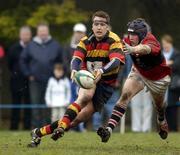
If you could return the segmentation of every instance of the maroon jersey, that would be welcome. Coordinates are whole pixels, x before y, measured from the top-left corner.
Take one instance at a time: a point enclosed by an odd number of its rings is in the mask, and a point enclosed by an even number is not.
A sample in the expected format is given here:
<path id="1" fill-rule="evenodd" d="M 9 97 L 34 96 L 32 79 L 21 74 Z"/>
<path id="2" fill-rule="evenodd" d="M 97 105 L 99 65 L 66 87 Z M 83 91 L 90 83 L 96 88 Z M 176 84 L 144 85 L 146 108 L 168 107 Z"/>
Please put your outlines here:
<path id="1" fill-rule="evenodd" d="M 144 55 L 135 54 L 131 54 L 131 57 L 134 63 L 134 65 L 136 68 L 140 73 L 142 75 L 146 78 L 150 80 L 157 80 L 161 79 L 167 75 L 170 75 L 171 71 L 170 66 L 169 68 L 166 64 L 166 61 L 161 51 L 160 43 L 157 40 L 151 33 L 148 33 L 145 38 L 141 41 L 141 44 L 148 45 L 151 49 L 151 53 Z M 129 38 L 126 38 L 125 41 L 126 42 L 130 45 L 130 41 Z"/>

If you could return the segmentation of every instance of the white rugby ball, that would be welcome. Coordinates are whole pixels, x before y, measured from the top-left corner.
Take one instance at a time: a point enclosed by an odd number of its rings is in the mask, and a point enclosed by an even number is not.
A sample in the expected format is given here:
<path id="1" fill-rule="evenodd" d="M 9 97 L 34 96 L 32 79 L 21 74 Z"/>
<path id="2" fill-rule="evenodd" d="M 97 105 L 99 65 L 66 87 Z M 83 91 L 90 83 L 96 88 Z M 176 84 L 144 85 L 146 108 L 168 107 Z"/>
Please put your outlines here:
<path id="1" fill-rule="evenodd" d="M 75 73 L 75 81 L 79 86 L 80 87 L 86 89 L 90 89 L 94 87 L 94 83 L 95 77 L 94 78 L 93 74 L 86 70 L 81 70 Z"/>

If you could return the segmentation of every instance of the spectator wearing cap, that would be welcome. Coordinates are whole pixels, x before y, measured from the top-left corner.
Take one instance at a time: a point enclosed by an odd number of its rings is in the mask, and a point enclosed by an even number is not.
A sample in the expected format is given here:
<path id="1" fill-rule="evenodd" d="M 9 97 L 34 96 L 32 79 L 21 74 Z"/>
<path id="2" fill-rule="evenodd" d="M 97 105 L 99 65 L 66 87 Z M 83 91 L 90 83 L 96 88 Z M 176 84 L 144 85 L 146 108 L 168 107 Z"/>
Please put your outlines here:
<path id="1" fill-rule="evenodd" d="M 74 25 L 73 29 L 73 33 L 71 39 L 70 44 L 64 47 L 64 60 L 66 60 L 65 62 L 66 68 L 65 66 L 67 76 L 70 77 L 70 73 L 71 73 L 70 69 L 70 65 L 73 53 L 76 48 L 78 44 L 82 37 L 83 38 L 86 34 L 86 32 L 87 30 L 85 25 L 81 23 L 78 23 Z"/>
<path id="2" fill-rule="evenodd" d="M 171 78 L 171 82 L 168 89 L 167 94 L 167 101 L 168 105 L 167 106 L 166 115 L 169 126 L 169 130 L 172 131 L 177 131 L 178 129 L 177 121 L 178 113 L 177 115 L 178 110 L 177 103 L 179 101 L 180 91 L 180 52 L 174 47 L 173 46 L 173 39 L 169 34 L 168 36 L 167 34 L 162 37 L 161 41 L 163 49 L 163 53 L 166 59 L 166 61 L 167 65 L 171 67 L 172 71 Z"/>

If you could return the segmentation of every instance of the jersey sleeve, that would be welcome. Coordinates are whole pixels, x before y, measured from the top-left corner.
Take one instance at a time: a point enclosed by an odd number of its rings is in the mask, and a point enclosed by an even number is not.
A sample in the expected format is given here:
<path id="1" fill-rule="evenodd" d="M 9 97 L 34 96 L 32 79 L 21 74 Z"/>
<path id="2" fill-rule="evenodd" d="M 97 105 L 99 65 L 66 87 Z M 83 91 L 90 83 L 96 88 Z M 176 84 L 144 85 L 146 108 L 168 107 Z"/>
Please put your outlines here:
<path id="1" fill-rule="evenodd" d="M 148 45 L 151 49 L 151 54 L 155 55 L 159 54 L 159 53 L 161 49 L 161 48 L 160 44 L 157 40 L 152 34 L 148 34 L 146 38 L 141 42 L 141 44 L 146 45 Z"/>
<path id="2" fill-rule="evenodd" d="M 85 44 L 83 41 L 84 40 L 81 40 L 78 45 L 75 51 L 74 50 L 73 58 L 77 58 L 81 60 L 82 61 L 84 61 L 84 59 L 86 55 L 87 52 Z"/>
<path id="3" fill-rule="evenodd" d="M 125 57 L 123 52 L 122 51 L 122 46 L 123 46 L 120 40 L 118 41 L 113 42 L 110 46 L 109 53 L 109 59 L 111 60 L 115 58 L 120 60 L 120 62 L 124 64 L 125 62 Z"/>

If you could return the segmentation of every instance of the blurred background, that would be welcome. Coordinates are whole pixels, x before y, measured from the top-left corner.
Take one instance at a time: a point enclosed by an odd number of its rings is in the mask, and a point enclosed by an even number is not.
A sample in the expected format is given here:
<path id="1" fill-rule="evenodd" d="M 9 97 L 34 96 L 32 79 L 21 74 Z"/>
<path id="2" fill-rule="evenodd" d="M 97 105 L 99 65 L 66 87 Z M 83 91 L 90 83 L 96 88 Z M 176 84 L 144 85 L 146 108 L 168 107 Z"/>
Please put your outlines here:
<path id="1" fill-rule="evenodd" d="M 104 10 L 110 14 L 112 31 L 118 34 L 122 39 L 126 31 L 126 26 L 129 21 L 136 18 L 144 18 L 151 27 L 152 32 L 161 42 L 163 37 L 166 33 L 170 38 L 165 37 L 165 44 L 171 45 L 170 48 L 180 49 L 180 0 L 153 0 L 149 1 L 145 0 L 110 0 L 30 0 L 6 0 L 0 6 L 0 47 L 1 45 L 0 55 L 0 129 L 9 129 L 13 130 L 24 129 L 28 130 L 34 127 L 32 121 L 33 117 L 33 109 L 39 108 L 46 113 L 42 117 L 48 119 L 43 123 L 51 121 L 51 109 L 53 108 L 46 103 L 45 94 L 46 88 L 44 88 L 44 92 L 42 97 L 45 101 L 39 105 L 32 104 L 32 84 L 28 84 L 33 78 L 29 75 L 23 74 L 23 79 L 18 75 L 24 67 L 18 65 L 22 58 L 23 63 L 27 66 L 26 62 L 30 59 L 27 55 L 21 53 L 25 47 L 19 49 L 14 45 L 18 42 L 22 42 L 21 33 L 26 32 L 32 32 L 28 40 L 30 43 L 34 36 L 38 36 L 38 30 L 37 26 L 40 24 L 47 26 L 49 32 L 47 35 L 51 36 L 57 42 L 57 49 L 60 53 L 61 57 L 58 61 L 53 62 L 63 64 L 63 71 L 67 78 L 69 78 L 69 59 L 71 59 L 71 53 L 73 49 L 72 44 L 76 32 L 87 34 L 91 32 L 91 17 L 92 13 L 98 10 Z M 179 101 L 171 99 L 168 104 L 170 113 L 176 114 L 170 121 L 176 120 L 172 127 L 172 131 L 178 131 L 180 125 L 179 112 Z M 85 131 L 86 128 L 90 130 L 94 129 L 95 130 L 100 123 L 103 116 L 97 116 L 88 122 L 79 127 L 78 131 Z M 126 119 L 126 125 L 129 130 L 131 127 L 131 112 L 129 109 Z M 72 94 L 76 88 L 69 81 L 70 86 L 71 96 L 69 100 L 73 100 L 74 93 Z M 117 89 L 120 93 L 121 86 L 126 75 L 121 75 L 119 80 L 120 84 Z M 149 122 L 154 125 L 142 131 L 143 132 L 150 131 L 156 129 L 154 121 Z M 175 89 L 170 94 L 176 94 L 176 96 L 180 96 L 180 88 Z M 114 104 L 119 95 L 116 91 L 115 97 L 110 101 L 110 104 Z M 82 24 L 76 31 L 75 26 L 78 23 L 84 24 L 85 28 L 82 28 Z M 47 86 L 49 80 L 45 80 L 43 87 Z M 52 68 L 56 69 L 60 69 L 61 67 L 54 68 L 54 64 L 52 66 L 50 70 L 53 72 Z M 29 98 L 25 104 L 25 100 L 22 96 Z M 17 65 L 19 67 L 18 71 L 13 67 Z M 150 120 L 152 120 L 156 117 L 150 115 Z M 104 114 L 106 119 L 110 112 Z M 174 70 L 180 69 L 180 65 Z M 111 110 L 112 106 L 106 108 Z M 151 113 L 153 113 L 152 107 L 150 109 Z M 20 99 L 15 98 L 20 95 Z M 51 78 L 48 73 L 48 78 Z M 141 130 L 136 131 L 141 132 Z"/>

